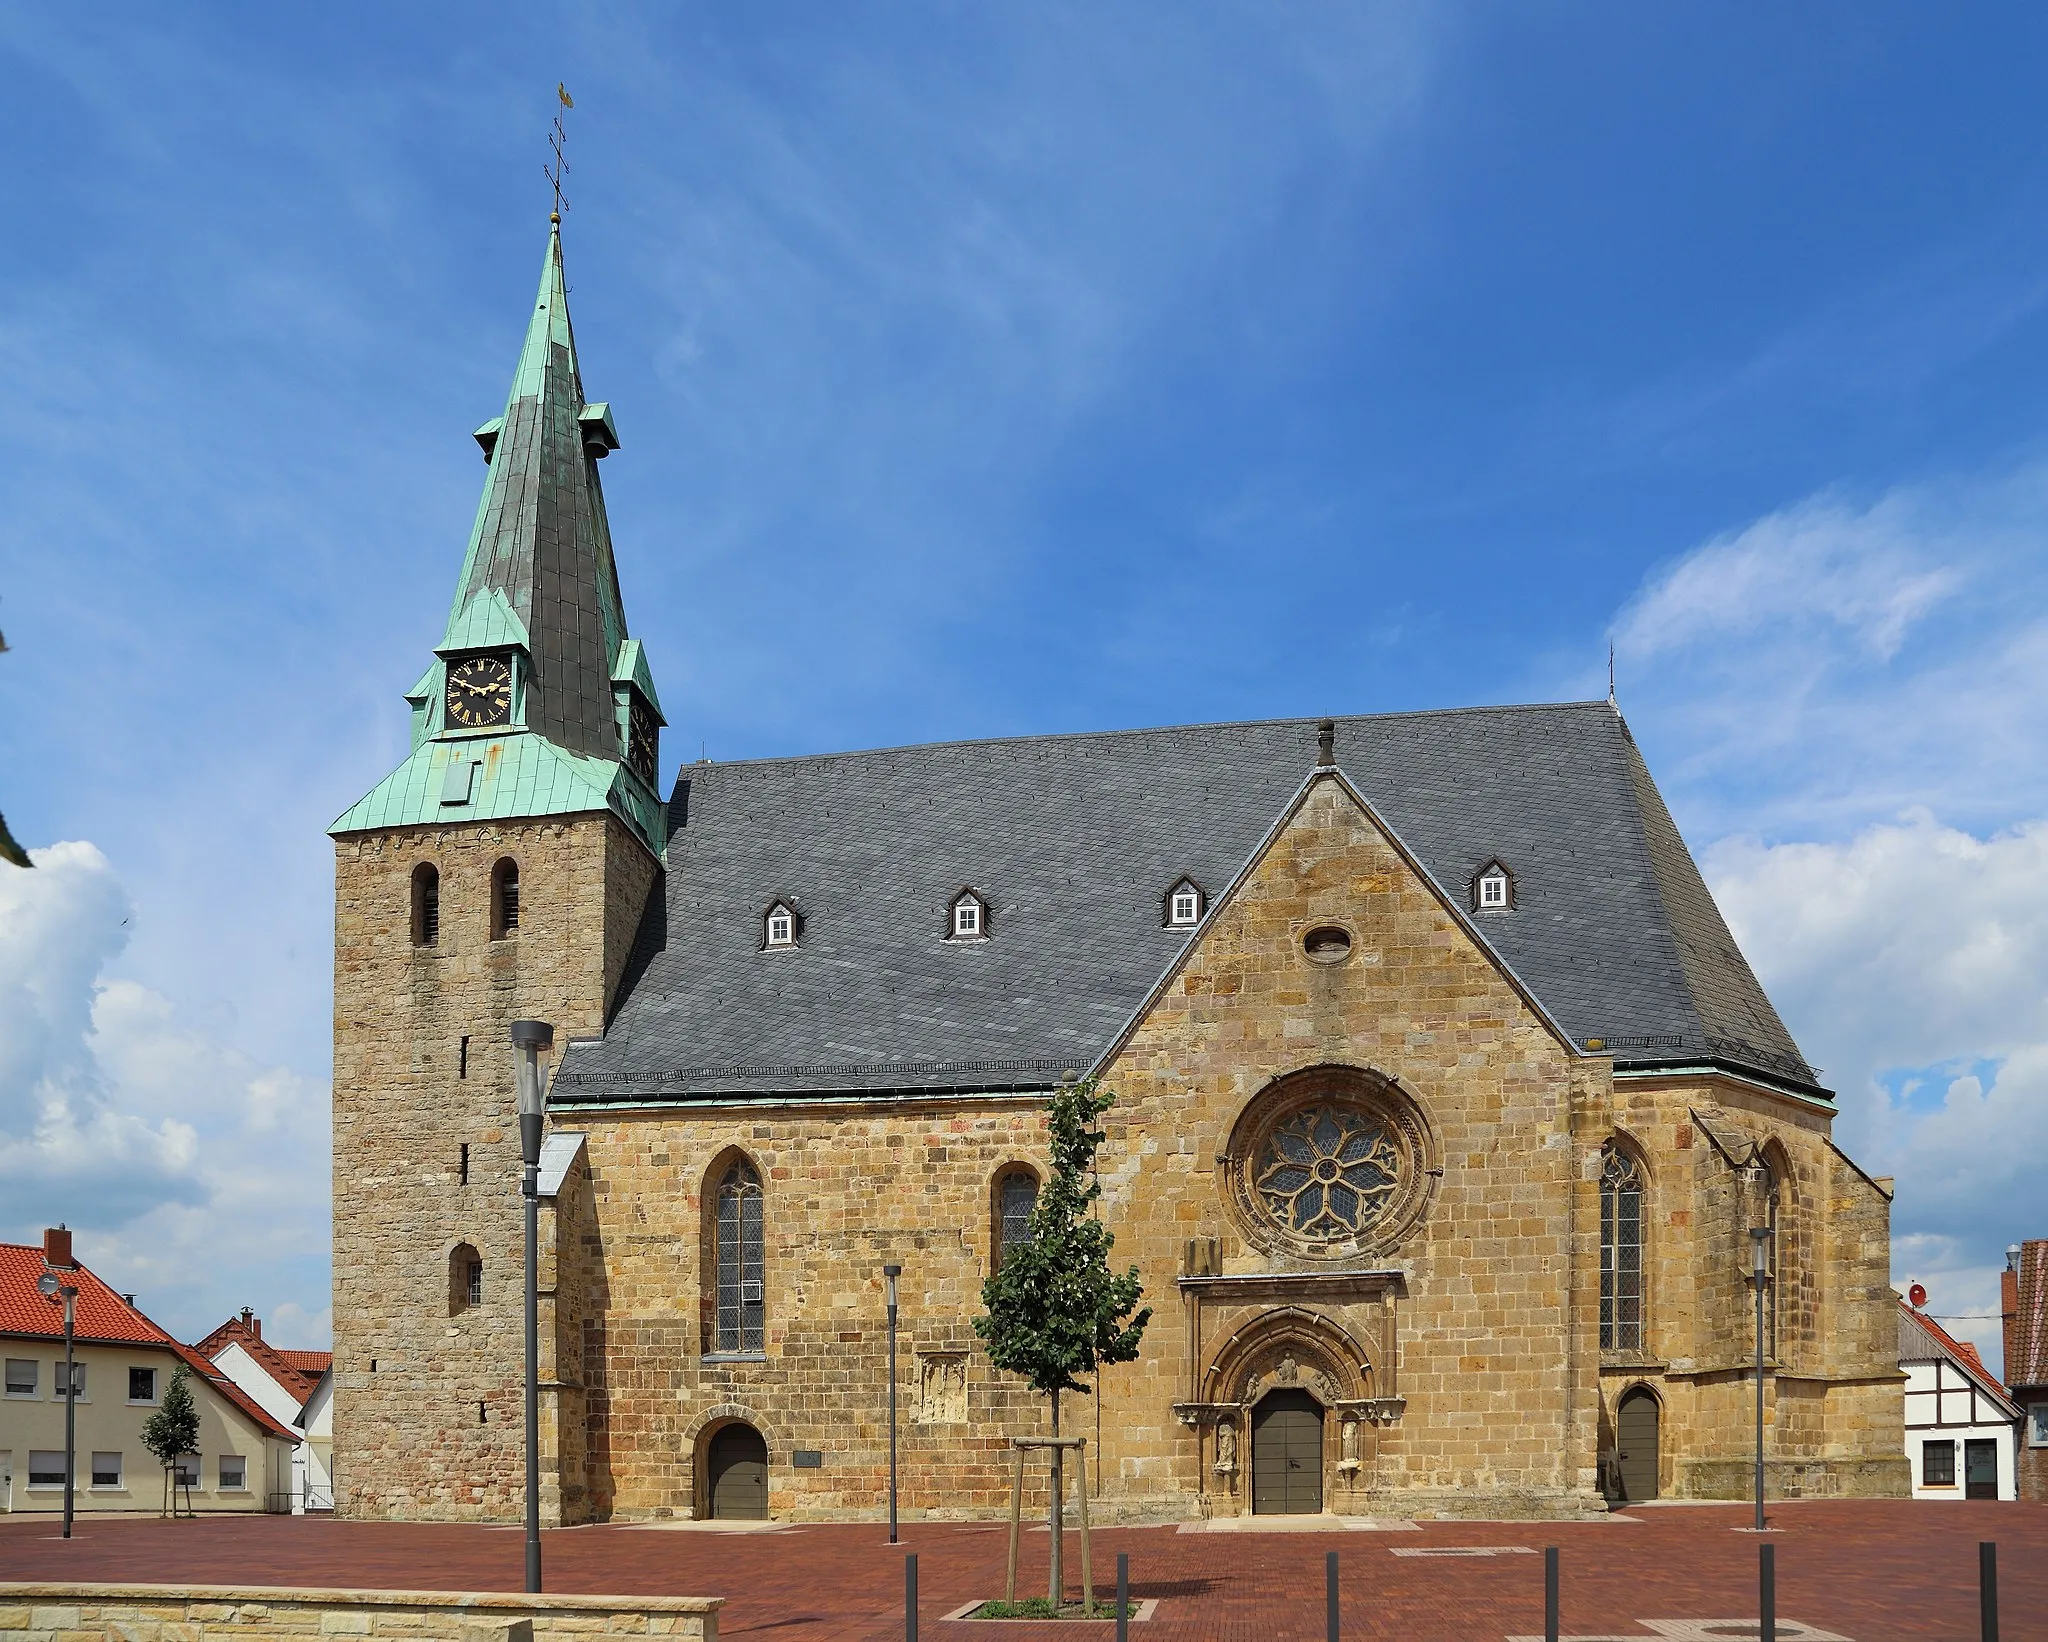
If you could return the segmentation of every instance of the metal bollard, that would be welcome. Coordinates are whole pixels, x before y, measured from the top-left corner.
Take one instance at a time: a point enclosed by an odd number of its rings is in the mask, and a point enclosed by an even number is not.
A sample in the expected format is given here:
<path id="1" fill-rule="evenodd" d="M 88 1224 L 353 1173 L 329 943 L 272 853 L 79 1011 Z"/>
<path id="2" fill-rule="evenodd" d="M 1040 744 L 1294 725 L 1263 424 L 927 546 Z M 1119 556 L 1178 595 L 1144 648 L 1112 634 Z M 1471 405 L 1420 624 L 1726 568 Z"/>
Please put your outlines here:
<path id="1" fill-rule="evenodd" d="M 1116 1611 L 1116 1642 L 1128 1642 L 1129 1579 L 1128 1574 L 1128 1553 L 1119 1552 L 1117 1558 Z"/>
<path id="2" fill-rule="evenodd" d="M 1337 1552 L 1331 1550 L 1326 1557 L 1326 1642 L 1340 1642 L 1339 1556 Z"/>
<path id="3" fill-rule="evenodd" d="M 1980 1628 L 1982 1642 L 1999 1642 L 1996 1549 L 1995 1542 L 1980 1542 Z"/>
<path id="4" fill-rule="evenodd" d="M 909 1553 L 905 1561 L 905 1642 L 918 1642 L 918 1577 L 917 1554 Z"/>
<path id="5" fill-rule="evenodd" d="M 1760 1603 L 1760 1642 L 1776 1642 L 1775 1597 L 1775 1547 L 1767 1542 L 1759 1546 L 1760 1558 L 1759 1591 Z"/>
<path id="6" fill-rule="evenodd" d="M 1560 1596 L 1559 1547 L 1551 1546 L 1545 1549 L 1545 1642 L 1559 1642 L 1560 1628 Z"/>

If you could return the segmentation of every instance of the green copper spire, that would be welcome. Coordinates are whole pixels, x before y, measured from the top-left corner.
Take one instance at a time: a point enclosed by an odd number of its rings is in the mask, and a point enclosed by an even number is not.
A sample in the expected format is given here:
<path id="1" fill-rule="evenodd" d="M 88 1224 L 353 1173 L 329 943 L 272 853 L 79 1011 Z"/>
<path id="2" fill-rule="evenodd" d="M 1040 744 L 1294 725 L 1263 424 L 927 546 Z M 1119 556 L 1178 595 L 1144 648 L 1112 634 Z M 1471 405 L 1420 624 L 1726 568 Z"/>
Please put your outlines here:
<path id="1" fill-rule="evenodd" d="M 435 664 L 406 697 L 414 712 L 414 756 L 331 828 L 337 833 L 385 826 L 559 813 L 573 809 L 616 808 L 658 855 L 664 838 L 653 771 L 627 761 L 637 700 L 642 721 L 663 722 L 640 644 L 628 638 L 598 471 L 598 461 L 620 445 L 608 406 L 585 402 L 567 300 L 559 226 L 550 233 L 539 289 L 503 413 L 476 432 L 489 470 Z M 510 674 L 508 723 L 477 725 L 474 695 L 467 726 L 449 714 L 449 667 L 480 656 L 507 663 Z M 465 671 L 463 677 L 487 685 L 488 674 Z M 458 805 L 445 796 L 466 791 L 472 796 Z"/>

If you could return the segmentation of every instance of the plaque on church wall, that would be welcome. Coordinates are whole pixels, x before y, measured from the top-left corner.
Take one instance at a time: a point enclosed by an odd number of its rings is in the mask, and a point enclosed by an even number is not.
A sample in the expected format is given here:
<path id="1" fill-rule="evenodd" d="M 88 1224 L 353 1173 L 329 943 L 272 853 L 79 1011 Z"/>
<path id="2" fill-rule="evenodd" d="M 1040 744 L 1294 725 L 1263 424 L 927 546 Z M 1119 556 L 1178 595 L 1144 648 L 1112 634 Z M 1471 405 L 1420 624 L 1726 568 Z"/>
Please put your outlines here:
<path id="1" fill-rule="evenodd" d="M 966 1373 L 967 1355 L 963 1352 L 920 1353 L 917 1357 L 917 1398 L 913 1418 L 917 1424 L 965 1424 L 967 1419 Z"/>
<path id="2" fill-rule="evenodd" d="M 817 1450 L 797 1449 L 792 1452 L 792 1463 L 795 1468 L 822 1468 L 823 1460 L 822 1451 Z"/>

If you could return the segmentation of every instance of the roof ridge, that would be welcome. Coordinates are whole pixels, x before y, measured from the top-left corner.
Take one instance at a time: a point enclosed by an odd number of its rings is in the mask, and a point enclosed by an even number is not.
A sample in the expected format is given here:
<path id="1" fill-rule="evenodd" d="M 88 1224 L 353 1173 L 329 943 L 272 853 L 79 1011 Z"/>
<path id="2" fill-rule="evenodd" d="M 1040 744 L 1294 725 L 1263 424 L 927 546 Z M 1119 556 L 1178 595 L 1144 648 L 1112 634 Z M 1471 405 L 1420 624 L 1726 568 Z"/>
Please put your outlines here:
<path id="1" fill-rule="evenodd" d="M 1612 712 L 1606 700 L 1587 700 L 1476 705 L 1366 713 L 1284 715 L 1265 718 L 1217 720 L 1090 730 L 1032 732 L 1005 736 L 966 737 L 737 759 L 701 759 L 681 766 L 678 779 L 699 768 L 724 769 L 817 762 L 823 760 L 963 748 L 1011 746 L 1034 742 L 1070 742 L 1237 729 L 1263 729 L 1292 725 L 1315 726 L 1328 717 L 1340 723 L 1381 722 L 1490 714 L 1551 712 L 1593 709 Z"/>

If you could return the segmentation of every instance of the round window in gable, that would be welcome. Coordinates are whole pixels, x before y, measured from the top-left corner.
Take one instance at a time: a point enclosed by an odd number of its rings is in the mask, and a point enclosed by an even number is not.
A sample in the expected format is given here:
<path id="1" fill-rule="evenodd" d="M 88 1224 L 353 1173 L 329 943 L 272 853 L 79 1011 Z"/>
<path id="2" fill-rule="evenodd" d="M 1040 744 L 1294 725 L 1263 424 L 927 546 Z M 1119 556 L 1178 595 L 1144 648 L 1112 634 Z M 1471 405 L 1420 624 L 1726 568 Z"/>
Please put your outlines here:
<path id="1" fill-rule="evenodd" d="M 1337 925 L 1320 925 L 1308 931 L 1303 940 L 1303 951 L 1311 961 L 1331 965 L 1342 963 L 1350 954 L 1353 942 L 1349 932 Z"/>

